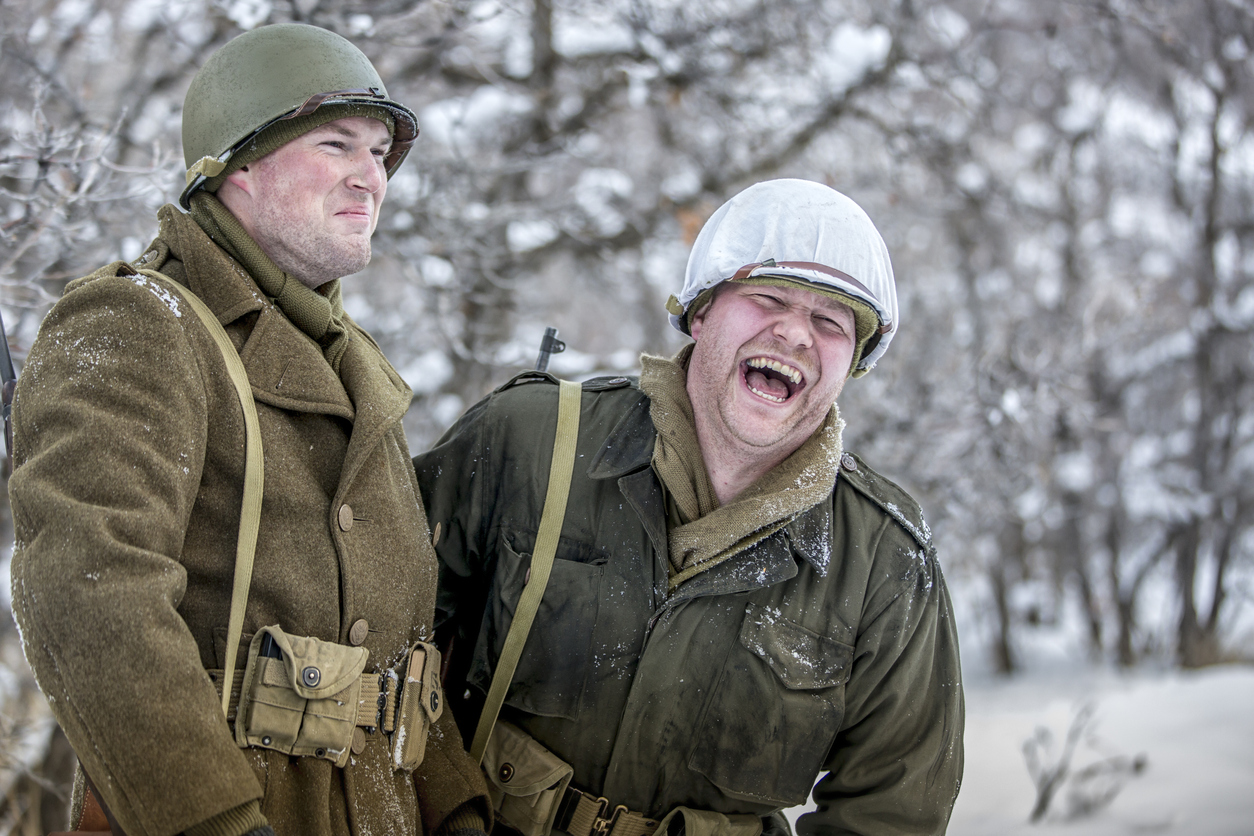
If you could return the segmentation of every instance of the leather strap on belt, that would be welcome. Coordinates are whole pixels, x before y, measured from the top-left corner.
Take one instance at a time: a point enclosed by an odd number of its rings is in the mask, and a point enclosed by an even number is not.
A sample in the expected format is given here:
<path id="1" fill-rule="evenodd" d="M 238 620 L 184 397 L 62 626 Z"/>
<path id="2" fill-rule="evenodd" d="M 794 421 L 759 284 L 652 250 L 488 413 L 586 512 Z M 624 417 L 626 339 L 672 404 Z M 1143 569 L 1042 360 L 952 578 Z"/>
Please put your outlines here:
<path id="1" fill-rule="evenodd" d="M 399 678 L 391 671 L 361 673 L 356 726 L 371 729 L 378 729 L 387 734 L 394 732 L 399 720 Z M 236 670 L 227 704 L 226 720 L 231 724 L 235 722 L 244 674 L 244 670 Z M 222 695 L 223 670 L 213 669 L 207 671 L 219 695 Z"/>
<path id="2" fill-rule="evenodd" d="M 618 805 L 612 809 L 608 800 L 568 786 L 554 828 L 564 830 L 572 836 L 651 836 L 657 829 L 660 822 L 628 809 L 623 805 Z"/>

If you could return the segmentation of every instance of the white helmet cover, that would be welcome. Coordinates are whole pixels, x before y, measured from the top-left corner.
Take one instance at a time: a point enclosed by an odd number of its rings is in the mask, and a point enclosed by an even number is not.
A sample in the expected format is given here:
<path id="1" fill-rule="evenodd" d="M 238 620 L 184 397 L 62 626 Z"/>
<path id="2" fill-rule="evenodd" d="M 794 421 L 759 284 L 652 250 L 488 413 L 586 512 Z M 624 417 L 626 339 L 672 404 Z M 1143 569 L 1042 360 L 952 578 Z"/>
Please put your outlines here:
<path id="1" fill-rule="evenodd" d="M 724 203 L 705 223 L 690 253 L 682 291 L 676 298 L 684 312 L 670 315 L 671 325 L 687 334 L 688 307 L 703 292 L 727 280 L 761 278 L 796 280 L 802 285 L 824 285 L 867 305 L 879 316 L 879 333 L 872 336 L 853 372 L 859 375 L 871 369 L 885 352 L 899 325 L 895 281 L 886 245 L 868 215 L 850 198 L 820 183 L 797 179 L 778 179 L 754 184 Z"/>

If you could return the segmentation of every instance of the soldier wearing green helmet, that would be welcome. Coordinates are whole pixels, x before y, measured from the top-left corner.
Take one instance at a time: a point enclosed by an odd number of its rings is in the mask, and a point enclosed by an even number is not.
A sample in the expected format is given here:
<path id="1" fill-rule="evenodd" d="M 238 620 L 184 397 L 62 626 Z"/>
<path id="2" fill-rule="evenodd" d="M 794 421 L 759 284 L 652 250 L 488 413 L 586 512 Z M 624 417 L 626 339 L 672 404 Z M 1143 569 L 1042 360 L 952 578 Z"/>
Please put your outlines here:
<path id="1" fill-rule="evenodd" d="M 157 236 L 136 262 L 117 261 L 71 284 L 46 319 L 29 356 L 14 402 L 15 469 L 9 485 L 18 540 L 12 562 L 13 606 L 31 668 L 81 762 L 72 815 L 79 828 L 145 836 L 343 836 L 378 833 L 474 836 L 490 828 L 492 816 L 481 774 L 463 750 L 439 686 L 440 656 L 432 642 L 437 565 L 401 422 L 412 394 L 372 340 L 342 309 L 341 279 L 365 267 L 387 184 L 419 133 L 414 112 L 391 98 L 367 56 L 340 35 L 311 26 L 281 23 L 239 35 L 213 54 L 189 85 L 182 122 L 187 175 L 178 205 L 161 208 Z"/>

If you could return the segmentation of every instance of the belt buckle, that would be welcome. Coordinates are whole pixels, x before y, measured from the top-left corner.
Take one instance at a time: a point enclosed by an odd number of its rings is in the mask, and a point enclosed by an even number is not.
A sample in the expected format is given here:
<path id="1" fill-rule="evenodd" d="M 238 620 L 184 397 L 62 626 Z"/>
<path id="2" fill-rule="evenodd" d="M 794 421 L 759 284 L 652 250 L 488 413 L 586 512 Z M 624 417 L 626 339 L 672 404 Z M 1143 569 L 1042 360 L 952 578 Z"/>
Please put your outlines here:
<path id="1" fill-rule="evenodd" d="M 606 818 L 605 813 L 609 805 L 608 799 L 602 797 L 598 799 L 600 809 L 591 829 L 592 836 L 606 836 L 612 832 L 620 816 L 630 811 L 626 806 L 621 804 L 616 806 L 610 816 Z"/>

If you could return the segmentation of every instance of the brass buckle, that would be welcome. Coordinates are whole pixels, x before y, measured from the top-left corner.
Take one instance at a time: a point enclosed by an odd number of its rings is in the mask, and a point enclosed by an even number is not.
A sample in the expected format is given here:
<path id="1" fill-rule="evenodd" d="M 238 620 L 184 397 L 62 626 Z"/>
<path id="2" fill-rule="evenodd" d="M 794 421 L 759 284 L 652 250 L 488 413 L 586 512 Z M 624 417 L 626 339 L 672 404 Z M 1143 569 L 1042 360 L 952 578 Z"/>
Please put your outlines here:
<path id="1" fill-rule="evenodd" d="M 612 832 L 620 816 L 629 812 L 628 808 L 621 804 L 616 806 L 612 814 L 608 818 L 604 815 L 609 803 L 607 799 L 603 797 L 598 799 L 600 806 L 599 813 L 592 826 L 591 833 L 595 836 L 606 836 Z"/>

